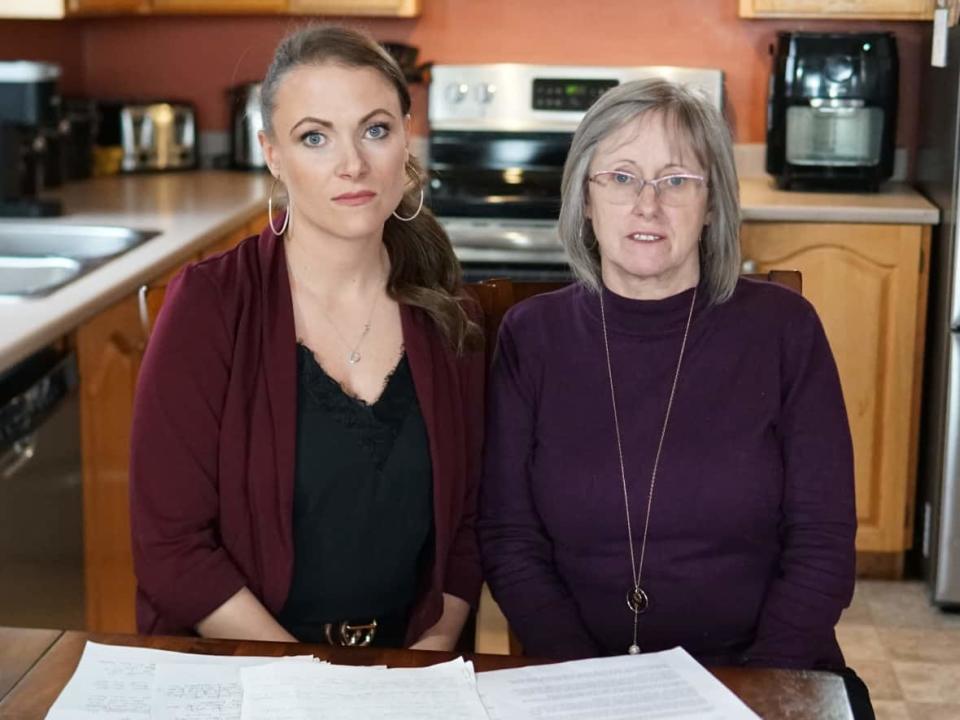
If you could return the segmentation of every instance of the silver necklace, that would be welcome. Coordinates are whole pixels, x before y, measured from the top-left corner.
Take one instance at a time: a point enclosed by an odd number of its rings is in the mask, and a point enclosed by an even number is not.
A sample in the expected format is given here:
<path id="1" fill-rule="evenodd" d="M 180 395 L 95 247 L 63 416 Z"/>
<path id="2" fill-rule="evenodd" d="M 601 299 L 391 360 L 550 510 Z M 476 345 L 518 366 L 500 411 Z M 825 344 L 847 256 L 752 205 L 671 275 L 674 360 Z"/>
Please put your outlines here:
<path id="1" fill-rule="evenodd" d="M 345 359 L 349 365 L 355 365 L 361 361 L 362 356 L 358 349 L 370 331 L 373 316 L 378 305 L 381 293 L 378 291 L 375 295 L 367 320 L 356 343 L 351 346 L 349 342 L 326 311 L 318 303 L 317 306 L 326 321 L 333 329 L 339 338 L 348 351 Z M 293 242 L 288 232 L 288 242 Z M 308 273 L 310 270 L 309 265 L 307 267 Z"/>
<path id="2" fill-rule="evenodd" d="M 626 595 L 627 606 L 633 612 L 633 641 L 627 651 L 632 655 L 639 654 L 638 635 L 639 615 L 647 610 L 650 603 L 649 596 L 641 586 L 641 580 L 653 497 L 659 462 L 673 403 L 692 318 L 697 292 L 695 286 L 693 293 L 672 385 L 656 452 L 650 483 L 641 544 L 639 564 L 636 563 L 627 485 L 612 369 L 602 288 L 600 295 L 601 319 L 617 446 L 624 502 L 633 585 Z"/>
<path id="3" fill-rule="evenodd" d="M 369 314 L 361 333 L 356 343 L 351 347 L 343 334 L 326 312 L 321 307 L 321 311 L 327 321 L 337 334 L 344 345 L 349 350 L 346 359 L 349 365 L 354 365 L 360 362 L 362 358 L 359 348 L 362 343 L 370 331 L 372 319 L 380 298 L 381 293 L 377 291 Z"/>

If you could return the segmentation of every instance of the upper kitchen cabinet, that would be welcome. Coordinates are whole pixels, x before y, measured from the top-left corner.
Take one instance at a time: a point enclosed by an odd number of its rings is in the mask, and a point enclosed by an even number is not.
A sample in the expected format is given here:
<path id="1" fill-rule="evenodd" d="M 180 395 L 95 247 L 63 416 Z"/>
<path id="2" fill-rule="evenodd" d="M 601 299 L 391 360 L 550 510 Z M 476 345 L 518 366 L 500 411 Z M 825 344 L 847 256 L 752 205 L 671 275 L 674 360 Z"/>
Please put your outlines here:
<path id="1" fill-rule="evenodd" d="M 152 0 L 152 10 L 156 13 L 206 14 L 285 13 L 288 8 L 288 0 Z"/>
<path id="2" fill-rule="evenodd" d="M 291 13 L 298 14 L 368 15 L 373 16 L 414 17 L 419 16 L 421 9 L 421 0 L 289 0 L 289 9 Z"/>
<path id="3" fill-rule="evenodd" d="M 417 17 L 421 14 L 422 0 L 0 0 L 0 18 L 53 19 L 75 16 L 162 14 L 200 15 L 211 14 L 282 14 L 403 17 Z"/>
<path id="4" fill-rule="evenodd" d="M 937 0 L 740 0 L 739 15 L 746 18 L 810 18 L 896 20 L 927 20 L 932 19 Z"/>
<path id="5" fill-rule="evenodd" d="M 49 19 L 57 19 L 73 15 L 83 16 L 133 14 L 145 13 L 149 8 L 149 0 L 3 0 L 0 4 L 0 18 Z"/>
<path id="6" fill-rule="evenodd" d="M 69 15 L 105 15 L 139 13 L 146 12 L 149 8 L 149 0 L 66 0 L 66 8 Z"/>

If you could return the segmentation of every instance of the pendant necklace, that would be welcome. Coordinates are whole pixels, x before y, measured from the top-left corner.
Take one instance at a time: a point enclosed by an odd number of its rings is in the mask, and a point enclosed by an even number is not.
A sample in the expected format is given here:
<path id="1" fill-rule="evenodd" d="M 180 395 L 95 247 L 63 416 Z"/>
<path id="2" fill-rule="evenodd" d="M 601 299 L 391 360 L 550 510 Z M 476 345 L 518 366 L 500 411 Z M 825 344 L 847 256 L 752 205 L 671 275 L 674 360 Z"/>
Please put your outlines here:
<path id="1" fill-rule="evenodd" d="M 352 346 L 326 311 L 317 303 L 317 307 L 327 322 L 333 329 L 347 350 L 346 361 L 349 365 L 355 365 L 361 361 L 362 357 L 359 348 L 370 331 L 373 316 L 378 305 L 381 293 L 378 291 L 375 295 L 367 320 L 356 343 Z M 288 233 L 288 242 L 291 241 Z M 311 269 L 307 267 L 308 272 Z"/>
<path id="2" fill-rule="evenodd" d="M 381 293 L 378 291 L 375 296 L 374 301 L 371 307 L 367 320 L 357 341 L 352 347 L 328 314 L 321 307 L 321 311 L 327 321 L 337 334 L 348 351 L 346 358 L 347 363 L 351 365 L 355 365 L 361 361 L 362 356 L 359 350 L 360 346 L 370 331 L 372 319 L 380 298 Z"/>
<path id="3" fill-rule="evenodd" d="M 602 287 L 600 294 L 601 320 L 617 446 L 626 520 L 633 585 L 626 594 L 626 604 L 633 614 L 633 640 L 627 651 L 632 655 L 639 654 L 638 635 L 639 615 L 645 612 L 650 604 L 649 596 L 641 586 L 641 581 L 653 496 L 660 457 L 671 412 L 696 300 L 697 288 L 694 288 L 672 385 L 660 434 L 652 471 L 640 549 L 639 564 L 635 556 L 629 501 L 614 383 L 613 379 Z"/>

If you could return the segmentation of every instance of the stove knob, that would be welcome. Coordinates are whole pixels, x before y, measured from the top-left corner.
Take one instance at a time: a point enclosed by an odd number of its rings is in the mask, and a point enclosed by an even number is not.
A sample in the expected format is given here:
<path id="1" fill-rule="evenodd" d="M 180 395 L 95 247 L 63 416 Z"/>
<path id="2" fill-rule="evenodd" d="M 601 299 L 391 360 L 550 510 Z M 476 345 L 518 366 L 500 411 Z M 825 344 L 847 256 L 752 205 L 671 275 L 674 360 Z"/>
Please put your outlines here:
<path id="1" fill-rule="evenodd" d="M 483 104 L 487 104 L 492 102 L 495 96 L 497 89 L 496 85 L 489 83 L 482 83 L 475 87 L 475 96 L 477 101 Z"/>
<path id="2" fill-rule="evenodd" d="M 449 83 L 445 90 L 446 98 L 450 103 L 457 104 L 461 102 L 467 97 L 469 90 L 469 86 L 465 83 Z"/>

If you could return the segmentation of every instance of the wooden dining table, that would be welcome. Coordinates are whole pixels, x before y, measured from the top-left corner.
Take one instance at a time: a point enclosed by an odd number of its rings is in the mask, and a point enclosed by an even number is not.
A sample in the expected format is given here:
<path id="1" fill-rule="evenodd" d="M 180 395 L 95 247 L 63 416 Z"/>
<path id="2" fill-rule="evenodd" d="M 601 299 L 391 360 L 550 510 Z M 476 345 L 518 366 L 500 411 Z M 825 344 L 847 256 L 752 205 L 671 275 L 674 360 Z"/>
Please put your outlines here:
<path id="1" fill-rule="evenodd" d="M 204 639 L 200 638 L 98 634 L 70 631 L 0 628 L 0 720 L 42 720 L 76 669 L 86 641 L 212 655 L 251 656 L 314 655 L 329 662 L 353 666 L 382 665 L 393 667 L 421 667 L 453 659 L 457 653 L 370 648 L 344 648 L 325 645 Z M 826 672 L 724 667 L 709 667 L 711 672 L 763 719 L 797 720 L 809 718 L 819 720 L 847 720 L 852 717 L 842 678 Z M 544 663 L 548 661 L 519 656 L 465 654 L 479 672 Z"/>

